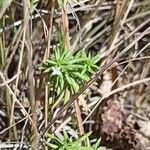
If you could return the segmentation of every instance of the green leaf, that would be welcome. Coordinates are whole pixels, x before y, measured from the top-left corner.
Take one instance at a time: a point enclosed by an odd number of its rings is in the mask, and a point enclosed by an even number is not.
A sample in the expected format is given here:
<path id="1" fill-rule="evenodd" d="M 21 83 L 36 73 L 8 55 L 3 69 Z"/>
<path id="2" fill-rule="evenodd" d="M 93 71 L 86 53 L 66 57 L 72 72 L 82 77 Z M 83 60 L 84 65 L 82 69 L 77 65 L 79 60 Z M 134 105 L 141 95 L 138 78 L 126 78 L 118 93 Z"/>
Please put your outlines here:
<path id="1" fill-rule="evenodd" d="M 61 8 L 66 6 L 67 2 L 67 0 L 58 0 L 58 3 Z"/>
<path id="2" fill-rule="evenodd" d="M 80 0 L 72 0 L 79 5 L 80 5 L 82 4 L 78 1 Z"/>
<path id="3" fill-rule="evenodd" d="M 53 149 L 57 149 L 59 147 L 57 145 L 50 143 L 46 143 L 48 146 L 49 147 Z"/>
<path id="4" fill-rule="evenodd" d="M 81 74 L 85 74 L 87 71 L 87 67 L 85 66 L 83 66 L 83 70 L 82 70 Z"/>
<path id="5" fill-rule="evenodd" d="M 88 59 L 91 59 L 91 53 L 88 54 Z"/>
<path id="6" fill-rule="evenodd" d="M 75 58 L 80 58 L 81 56 L 82 55 L 80 50 L 75 54 Z"/>
<path id="7" fill-rule="evenodd" d="M 56 60 L 59 60 L 61 56 L 59 47 L 55 47 L 57 48 L 54 50 L 54 53 Z"/>
<path id="8" fill-rule="evenodd" d="M 82 50 L 81 52 L 82 56 L 83 57 L 87 58 L 87 56 L 85 52 L 85 51 Z"/>
<path id="9" fill-rule="evenodd" d="M 39 0 L 33 0 L 31 1 L 31 5 L 30 12 L 32 13 L 35 9 L 37 6 L 39 2 Z"/>
<path id="10" fill-rule="evenodd" d="M 54 110 L 54 108 L 62 101 L 64 94 L 64 90 L 59 96 L 58 98 L 52 107 L 52 110 Z"/>
<path id="11" fill-rule="evenodd" d="M 101 139 L 98 139 L 97 141 L 93 146 L 95 149 L 99 147 L 100 145 L 100 143 Z"/>
<path id="12" fill-rule="evenodd" d="M 67 70 L 72 70 L 83 69 L 83 65 L 74 64 L 70 65 L 70 64 L 64 67 L 69 69 Z"/>
<path id="13" fill-rule="evenodd" d="M 64 104 L 67 104 L 65 103 L 69 100 L 70 96 L 70 93 L 68 89 L 66 87 L 64 99 Z"/>
<path id="14" fill-rule="evenodd" d="M 80 57 L 82 58 L 76 58 L 71 60 L 70 63 L 70 64 L 79 63 L 83 62 L 87 60 L 88 59 L 84 58 Z"/>
<path id="15" fill-rule="evenodd" d="M 84 77 L 84 74 L 81 74 L 77 72 L 73 72 L 72 74 L 73 74 L 80 79 L 84 81 L 88 81 L 88 79 L 85 75 Z"/>
<path id="16" fill-rule="evenodd" d="M 85 144 L 89 147 L 91 147 L 90 141 L 88 137 L 86 141 L 87 144 Z"/>
<path id="17" fill-rule="evenodd" d="M 47 134 L 49 140 L 50 137 L 51 141 L 53 138 L 55 141 L 61 143 L 59 144 L 63 144 L 63 141 L 55 136 L 53 135 L 55 134 Z"/>
<path id="18" fill-rule="evenodd" d="M 69 84 L 71 85 L 71 80 L 68 74 L 65 74 L 66 79 Z"/>
<path id="19" fill-rule="evenodd" d="M 64 58 L 68 58 L 72 59 L 74 57 L 71 55 L 71 51 L 69 51 L 66 49 L 64 50 L 66 54 Z"/>
<path id="20" fill-rule="evenodd" d="M 56 61 L 48 59 L 46 62 L 46 66 L 47 65 L 51 64 L 52 65 L 56 65 L 57 64 Z M 48 63 L 49 64 L 47 64 L 47 63 Z"/>
<path id="21" fill-rule="evenodd" d="M 64 82 L 65 84 L 64 79 L 62 73 L 60 76 L 60 87 L 62 91 L 64 87 Z"/>
<path id="22" fill-rule="evenodd" d="M 45 70 L 44 73 L 46 73 L 50 72 L 51 68 L 49 68 Z"/>
<path id="23" fill-rule="evenodd" d="M 92 74 L 96 73 L 94 71 L 94 69 L 93 71 L 89 65 L 88 67 L 88 72 Z"/>
<path id="24" fill-rule="evenodd" d="M 68 57 L 65 58 L 65 55 L 66 57 L 67 53 L 63 52 L 60 57 L 59 59 L 62 60 L 67 60 Z"/>
<path id="25" fill-rule="evenodd" d="M 70 76 L 71 84 L 71 85 L 74 91 L 77 92 L 78 92 L 79 88 L 79 86 L 75 80 L 71 77 Z"/>
<path id="26" fill-rule="evenodd" d="M 69 137 L 66 131 L 64 130 L 63 129 L 64 139 L 66 142 L 69 138 Z"/>
<path id="27" fill-rule="evenodd" d="M 66 59 L 62 59 L 61 62 L 62 65 L 68 65 L 70 62 L 71 61 L 70 58 L 64 58 Z"/>
<path id="28" fill-rule="evenodd" d="M 92 132 L 89 132 L 85 134 L 77 140 L 79 140 L 81 142 L 83 141 L 90 136 Z"/>
<path id="29" fill-rule="evenodd" d="M 59 83 L 60 77 L 58 76 L 53 76 L 55 77 L 51 78 L 54 84 L 54 87 L 57 88 L 59 87 Z"/>
<path id="30" fill-rule="evenodd" d="M 87 78 L 88 82 L 90 79 L 90 77 L 86 74 L 83 75 Z"/>
<path id="31" fill-rule="evenodd" d="M 0 9 L 2 7 L 3 3 L 4 0 L 0 0 Z"/>
<path id="32" fill-rule="evenodd" d="M 95 64 L 101 59 L 100 54 L 97 55 L 92 58 L 93 65 L 94 64 Z"/>
<path id="33" fill-rule="evenodd" d="M 0 6 L 4 8 L 10 7 L 9 6 L 12 2 L 14 0 L 0 0 Z"/>

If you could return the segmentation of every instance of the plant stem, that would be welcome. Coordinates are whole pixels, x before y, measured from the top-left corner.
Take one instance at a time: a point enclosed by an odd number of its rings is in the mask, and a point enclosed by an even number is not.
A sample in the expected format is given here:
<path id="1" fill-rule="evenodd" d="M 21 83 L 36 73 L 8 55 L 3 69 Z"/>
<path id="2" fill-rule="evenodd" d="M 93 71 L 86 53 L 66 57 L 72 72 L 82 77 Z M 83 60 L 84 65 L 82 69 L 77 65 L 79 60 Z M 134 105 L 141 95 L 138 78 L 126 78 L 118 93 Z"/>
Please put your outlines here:
<path id="1" fill-rule="evenodd" d="M 84 133 L 84 128 L 82 123 L 83 121 L 82 120 L 81 113 L 77 99 L 74 101 L 75 110 L 78 124 L 79 131 L 80 135 L 83 135 Z"/>

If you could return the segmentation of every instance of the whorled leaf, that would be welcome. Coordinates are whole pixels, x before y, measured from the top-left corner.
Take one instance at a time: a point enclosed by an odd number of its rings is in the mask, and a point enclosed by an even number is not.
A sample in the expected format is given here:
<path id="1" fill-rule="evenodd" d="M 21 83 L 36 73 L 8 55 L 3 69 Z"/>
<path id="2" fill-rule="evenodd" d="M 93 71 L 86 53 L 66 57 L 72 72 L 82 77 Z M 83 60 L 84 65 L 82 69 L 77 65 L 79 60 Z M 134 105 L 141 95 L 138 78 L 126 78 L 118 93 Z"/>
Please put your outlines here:
<path id="1" fill-rule="evenodd" d="M 78 92 L 79 89 L 83 84 L 89 80 L 91 75 L 94 74 L 98 68 L 99 67 L 95 64 L 99 61 L 100 57 L 96 55 L 97 56 L 92 57 L 89 53 L 88 57 L 84 51 L 80 51 L 73 55 L 68 51 L 64 50 L 66 52 L 63 52 L 63 50 L 64 46 L 61 44 L 59 44 L 54 51 L 54 54 L 45 62 L 44 62 L 42 67 L 44 71 L 47 75 L 49 84 L 50 85 L 56 89 L 54 90 L 63 90 L 67 89 L 71 91 L 69 92 Z"/>

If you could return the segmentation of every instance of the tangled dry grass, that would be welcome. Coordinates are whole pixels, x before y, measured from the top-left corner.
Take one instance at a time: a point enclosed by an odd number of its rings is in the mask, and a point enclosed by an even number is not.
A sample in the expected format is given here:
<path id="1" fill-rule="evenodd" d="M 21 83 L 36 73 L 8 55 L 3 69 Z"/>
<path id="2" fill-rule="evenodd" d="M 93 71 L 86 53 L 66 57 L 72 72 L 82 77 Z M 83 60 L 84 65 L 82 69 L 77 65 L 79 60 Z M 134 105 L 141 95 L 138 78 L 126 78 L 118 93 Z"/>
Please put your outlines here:
<path id="1" fill-rule="evenodd" d="M 23 0 L 12 0 L 5 3 L 1 6 L 0 15 L 0 110 L 0 148 L 5 148 L 9 145 L 12 149 L 18 144 L 19 149 L 27 148 L 31 145 L 36 149 L 46 149 L 43 136 L 52 131 L 59 137 L 63 137 L 62 130 L 67 130 L 70 135 L 77 138 L 85 132 L 93 131 L 91 138 L 101 138 L 101 143 L 106 149 L 109 148 L 115 150 L 126 150 L 130 149 L 141 150 L 150 149 L 150 111 L 149 107 L 150 103 L 150 41 L 150 4 L 149 0 L 86 0 L 76 1 L 68 0 L 66 5 L 63 9 L 59 7 L 57 1 L 39 0 L 35 1 Z M 51 101 L 45 77 L 39 68 L 43 61 L 50 57 L 58 41 L 58 33 L 64 31 L 63 41 L 73 54 L 80 50 L 82 50 L 93 55 L 100 53 L 101 55 L 100 67 L 97 73 L 91 77 L 91 80 L 74 95 L 70 97 L 70 102 L 64 105 L 58 102 L 57 107 L 52 109 L 53 102 Z M 72 104 L 78 98 L 75 110 Z M 78 123 L 76 124 L 75 117 Z"/>

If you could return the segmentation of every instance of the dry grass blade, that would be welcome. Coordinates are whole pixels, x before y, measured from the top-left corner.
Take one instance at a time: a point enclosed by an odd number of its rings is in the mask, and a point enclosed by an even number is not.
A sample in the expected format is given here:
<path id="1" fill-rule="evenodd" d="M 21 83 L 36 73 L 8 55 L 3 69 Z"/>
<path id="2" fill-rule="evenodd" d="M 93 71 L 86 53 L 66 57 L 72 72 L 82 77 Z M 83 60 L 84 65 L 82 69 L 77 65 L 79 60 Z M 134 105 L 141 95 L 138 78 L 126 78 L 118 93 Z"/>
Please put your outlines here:
<path id="1" fill-rule="evenodd" d="M 148 82 L 150 81 L 150 78 L 144 78 L 146 79 L 142 79 L 128 84 L 118 88 L 110 92 L 105 94 L 103 97 L 98 100 L 97 101 L 97 102 L 94 108 L 93 109 L 83 122 L 84 123 L 85 123 L 87 119 L 91 116 L 95 109 L 99 106 L 101 102 L 110 96 L 115 94 L 119 92 L 121 92 L 130 87 L 132 87 L 139 84 L 143 83 Z"/>
<path id="2" fill-rule="evenodd" d="M 33 121 L 23 106 L 20 102 L 16 97 L 16 96 L 12 90 L 9 86 L 4 78 L 2 73 L 0 71 L 0 76 L 4 83 L 8 89 L 13 98 L 13 102 L 14 101 L 19 105 L 22 110 L 23 115 L 27 115 L 27 118 L 28 116 L 30 120 L 34 127 Z"/>
<path id="3" fill-rule="evenodd" d="M 12 140 L 21 142 L 16 144 L 21 150 L 23 147 L 23 142 L 29 142 L 35 150 L 46 149 L 51 149 L 51 144 L 56 144 L 49 136 L 52 132 L 63 141 L 64 136 L 62 131 L 65 130 L 70 138 L 76 141 L 79 136 L 84 135 L 88 132 L 93 131 L 90 138 L 101 138 L 100 144 L 115 150 L 117 149 L 122 150 L 125 148 L 135 149 L 135 143 L 144 143 L 142 148 L 145 149 L 148 147 L 143 139 L 148 137 L 141 138 L 145 135 L 150 135 L 150 133 L 144 128 L 149 121 L 149 93 L 150 89 L 149 84 L 150 80 L 149 76 L 150 68 L 150 53 L 149 49 L 150 45 L 149 39 L 150 31 L 150 6 L 147 0 L 140 1 L 140 0 L 84 0 L 79 1 L 75 0 L 44 1 L 40 0 L 25 0 L 21 1 L 1 0 L 0 5 L 1 9 L 0 12 L 0 135 L 1 133 L 0 141 L 10 141 L 10 146 Z M 113 110 L 115 115 L 109 119 L 108 113 L 112 112 L 112 107 L 118 110 Z M 115 124 L 119 113 L 121 115 L 118 126 Z M 144 119 L 142 125 L 138 122 L 142 119 L 142 115 Z M 7 146 L 3 142 L 0 146 Z M 137 131 L 141 137 L 137 137 Z M 108 137 L 112 137 L 112 139 L 108 141 Z M 82 121 L 83 116 L 86 120 Z M 100 61 L 97 57 L 101 57 Z M 85 146 L 89 142 L 85 142 Z M 93 65 L 92 61 L 96 62 Z"/>

